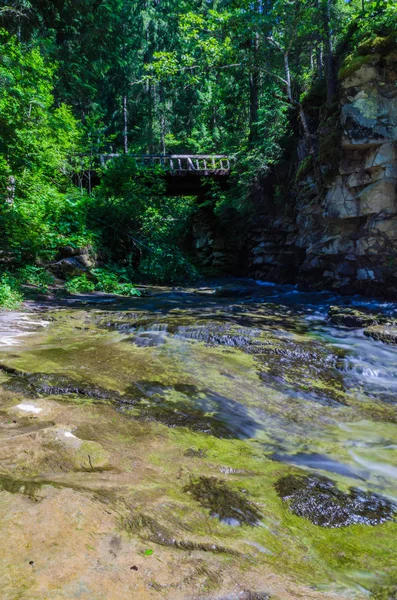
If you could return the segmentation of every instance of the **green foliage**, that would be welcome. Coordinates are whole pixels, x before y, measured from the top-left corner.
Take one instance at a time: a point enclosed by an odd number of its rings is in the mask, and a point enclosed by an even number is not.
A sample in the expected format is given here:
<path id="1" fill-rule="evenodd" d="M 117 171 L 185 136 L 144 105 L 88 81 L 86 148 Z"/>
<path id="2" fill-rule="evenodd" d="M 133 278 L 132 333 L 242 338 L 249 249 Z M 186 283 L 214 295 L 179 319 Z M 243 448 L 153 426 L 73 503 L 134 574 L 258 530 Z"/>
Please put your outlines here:
<path id="1" fill-rule="evenodd" d="M 182 197 L 169 197 L 165 195 L 164 171 L 161 167 L 145 168 L 139 167 L 131 157 L 123 156 L 114 161 L 103 171 L 101 184 L 91 200 L 89 214 L 92 224 L 100 227 L 101 243 L 107 250 L 109 262 L 127 261 L 130 273 L 157 281 L 181 281 L 192 278 L 196 272 L 181 252 L 180 245 L 186 232 L 189 219 L 194 209 L 193 199 Z"/>
<path id="2" fill-rule="evenodd" d="M 66 290 L 70 293 L 87 293 L 95 291 L 99 291 L 126 296 L 140 296 L 140 292 L 129 280 L 125 270 L 106 268 L 96 268 L 91 271 L 92 280 L 85 274 L 73 277 L 65 283 Z"/>
<path id="3" fill-rule="evenodd" d="M 95 290 L 95 285 L 92 281 L 88 279 L 86 273 L 81 275 L 77 276 L 70 279 L 65 283 L 65 287 L 68 292 L 77 294 L 80 293 L 87 293 L 91 292 Z"/>
<path id="4" fill-rule="evenodd" d="M 198 272 L 177 247 L 164 244 L 161 245 L 152 243 L 148 248 L 149 252 L 145 253 L 140 266 L 140 273 L 149 279 L 153 279 L 160 283 L 167 283 L 180 284 L 190 282 L 197 278 Z"/>
<path id="5" fill-rule="evenodd" d="M 126 296 L 140 296 L 140 293 L 134 285 L 130 283 L 128 276 L 125 270 L 119 270 L 117 272 L 108 268 L 97 268 L 92 270 L 93 275 L 96 277 L 97 282 L 94 288 L 98 291 L 102 291 L 108 293 L 113 293 Z"/>
<path id="6" fill-rule="evenodd" d="M 19 281 L 8 272 L 3 272 L 0 277 L 0 307 L 11 310 L 16 308 L 20 305 L 23 300 L 22 294 L 20 290 L 20 286 Z"/>
<path id="7" fill-rule="evenodd" d="M 0 123 L 0 246 L 15 266 L 34 261 L 38 257 L 50 258 L 54 255 L 58 246 L 67 243 L 80 243 L 90 237 L 84 228 L 84 200 L 72 187 L 73 172 L 68 159 L 69 155 L 78 149 L 80 138 L 79 126 L 70 109 L 63 104 L 54 108 L 53 89 L 54 66 L 45 61 L 37 47 L 25 48 L 12 37 L 1 31 L 2 53 L 0 59 L 0 112 L 2 116 Z"/>
<path id="8" fill-rule="evenodd" d="M 54 284 L 54 277 L 46 270 L 42 267 L 31 265 L 26 265 L 17 271 L 16 275 L 19 281 L 23 284 L 27 284 L 31 285 L 36 286 L 41 293 L 44 293 L 48 291 L 48 286 Z"/>

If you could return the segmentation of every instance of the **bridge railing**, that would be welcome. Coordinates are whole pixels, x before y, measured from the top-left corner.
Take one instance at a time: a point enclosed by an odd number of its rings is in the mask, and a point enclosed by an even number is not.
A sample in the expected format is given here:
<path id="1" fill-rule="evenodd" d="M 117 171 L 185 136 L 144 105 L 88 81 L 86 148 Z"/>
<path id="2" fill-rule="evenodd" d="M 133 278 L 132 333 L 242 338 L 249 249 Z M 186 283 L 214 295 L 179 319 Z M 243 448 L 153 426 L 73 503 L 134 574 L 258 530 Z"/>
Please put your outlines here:
<path id="1" fill-rule="evenodd" d="M 190 174 L 203 175 L 226 175 L 230 173 L 231 167 L 231 159 L 225 155 L 135 155 L 129 154 L 128 156 L 135 159 L 136 163 L 145 167 L 156 165 L 161 166 L 169 170 L 171 174 L 180 175 Z M 102 166 L 108 161 L 123 155 L 119 154 L 102 154 L 100 157 Z"/>

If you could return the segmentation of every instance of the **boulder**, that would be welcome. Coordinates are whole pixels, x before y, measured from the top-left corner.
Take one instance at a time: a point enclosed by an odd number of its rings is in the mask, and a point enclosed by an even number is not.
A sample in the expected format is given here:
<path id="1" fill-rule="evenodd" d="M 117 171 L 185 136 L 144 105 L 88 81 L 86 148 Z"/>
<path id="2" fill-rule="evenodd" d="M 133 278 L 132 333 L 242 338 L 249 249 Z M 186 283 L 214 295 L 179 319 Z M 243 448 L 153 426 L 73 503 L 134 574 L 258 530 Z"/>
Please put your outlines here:
<path id="1" fill-rule="evenodd" d="M 390 325 L 372 326 L 365 329 L 364 334 L 368 337 L 375 339 L 373 340 L 381 341 L 388 344 L 397 345 L 397 324 Z"/>
<path id="2" fill-rule="evenodd" d="M 349 307 L 331 306 L 328 313 L 329 319 L 333 324 L 350 328 L 361 328 L 379 324 L 386 319 L 381 315 L 377 315 L 369 313 Z"/>
<path id="3" fill-rule="evenodd" d="M 57 262 L 50 265 L 50 269 L 54 274 L 62 279 L 65 279 L 82 275 L 83 274 L 88 274 L 88 269 L 75 257 L 71 257 L 62 259 Z"/>

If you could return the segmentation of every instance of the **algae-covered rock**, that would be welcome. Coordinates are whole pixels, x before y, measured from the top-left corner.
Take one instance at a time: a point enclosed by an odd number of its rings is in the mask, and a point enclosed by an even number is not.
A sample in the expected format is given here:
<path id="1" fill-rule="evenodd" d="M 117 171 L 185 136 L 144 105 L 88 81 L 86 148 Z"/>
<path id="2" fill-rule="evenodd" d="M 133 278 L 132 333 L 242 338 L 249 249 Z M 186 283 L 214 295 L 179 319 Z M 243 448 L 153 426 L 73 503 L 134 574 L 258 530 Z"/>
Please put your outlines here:
<path id="1" fill-rule="evenodd" d="M 385 343 L 393 345 L 397 344 L 397 326 L 393 325 L 384 325 L 382 326 L 372 326 L 367 328 L 364 332 L 365 335 L 374 339 L 374 340 L 381 341 Z"/>
<path id="2" fill-rule="evenodd" d="M 53 439 L 55 445 L 59 446 L 65 456 L 76 470 L 93 471 L 103 470 L 109 468 L 109 454 L 98 441 L 86 440 L 82 440 L 68 430 L 60 429 L 48 431 L 48 435 Z M 51 448 L 52 444 L 46 444 Z"/>
<path id="3" fill-rule="evenodd" d="M 384 322 L 386 320 L 384 316 L 380 315 L 375 315 L 364 311 L 349 307 L 331 306 L 328 313 L 330 321 L 336 325 L 351 328 L 355 328 L 366 327 Z"/>
<path id="4" fill-rule="evenodd" d="M 209 477 L 201 476 L 196 481 L 192 480 L 183 490 L 188 493 L 205 508 L 209 509 L 211 516 L 219 518 L 223 522 L 227 524 L 236 526 L 244 524 L 254 526 L 259 524 L 259 521 L 262 516 L 258 508 L 246 498 L 244 494 L 238 492 L 228 487 L 226 483 L 213 477 Z"/>
<path id="5" fill-rule="evenodd" d="M 98 400 L 120 401 L 131 403 L 135 399 L 129 396 L 124 396 L 115 390 L 111 390 L 103 388 L 97 385 L 82 381 L 74 380 L 67 375 L 52 373 L 48 374 L 44 373 L 25 373 L 14 370 L 15 376 L 2 385 L 5 389 L 20 393 L 30 397 L 36 397 L 42 395 L 75 395 Z"/>
<path id="6" fill-rule="evenodd" d="M 371 596 L 372 600 L 397 600 L 397 586 L 393 585 L 389 586 L 382 586 L 375 590 Z"/>
<path id="7" fill-rule="evenodd" d="M 314 524 L 324 527 L 335 528 L 358 524 L 371 525 L 377 525 L 394 519 L 397 506 L 386 498 L 374 493 L 366 492 L 357 488 L 350 488 L 349 493 L 342 492 L 330 479 L 314 475 L 306 476 L 288 475 L 278 480 L 275 486 L 278 495 L 287 502 L 291 511 L 298 516 L 306 518 Z"/>

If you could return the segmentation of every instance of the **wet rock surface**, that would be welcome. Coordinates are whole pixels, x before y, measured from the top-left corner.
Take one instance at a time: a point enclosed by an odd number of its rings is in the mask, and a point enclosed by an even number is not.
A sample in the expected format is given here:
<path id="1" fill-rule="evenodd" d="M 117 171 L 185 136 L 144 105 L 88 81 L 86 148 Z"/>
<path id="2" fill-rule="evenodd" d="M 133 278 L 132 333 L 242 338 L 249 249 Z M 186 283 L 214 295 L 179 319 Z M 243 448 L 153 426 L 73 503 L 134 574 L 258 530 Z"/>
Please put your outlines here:
<path id="1" fill-rule="evenodd" d="M 369 327 L 363 332 L 366 336 L 378 341 L 381 341 L 387 344 L 396 345 L 397 343 L 397 326 L 393 325 L 387 325 L 383 326 L 377 326 Z"/>
<path id="2" fill-rule="evenodd" d="M 85 382 L 74 381 L 66 375 L 58 374 L 34 373 L 26 373 L 20 372 L 16 369 L 0 367 L 0 368 L 15 376 L 7 382 L 3 384 L 4 389 L 23 394 L 29 397 L 37 397 L 41 395 L 75 395 L 98 400 L 103 400 L 129 402 L 136 400 L 129 395 L 125 396 L 116 391 L 103 388 L 94 384 L 90 384 Z"/>
<path id="3" fill-rule="evenodd" d="M 332 481 L 326 478 L 312 475 L 308 477 L 302 476 L 289 475 L 280 479 L 275 485 L 276 491 L 282 499 L 288 502 L 289 508 L 296 515 L 310 520 L 313 524 L 325 527 L 335 528 L 358 524 L 369 525 L 378 525 L 394 518 L 397 508 L 391 501 L 379 495 L 365 492 L 357 488 L 350 488 L 349 493 L 342 492 Z"/>
<path id="4" fill-rule="evenodd" d="M 197 481 L 192 481 L 184 487 L 184 491 L 189 494 L 205 508 L 210 509 L 210 515 L 217 518 L 224 523 L 234 526 L 245 525 L 255 526 L 259 524 L 260 519 L 262 515 L 257 507 L 247 499 L 245 495 L 230 488 L 223 481 L 208 477 L 200 477 Z"/>
<path id="5" fill-rule="evenodd" d="M 383 315 L 372 314 L 369 312 L 365 312 L 356 308 L 333 306 L 331 306 L 328 313 L 330 321 L 336 325 L 351 328 L 361 328 L 379 324 L 384 322 L 388 319 Z"/>

